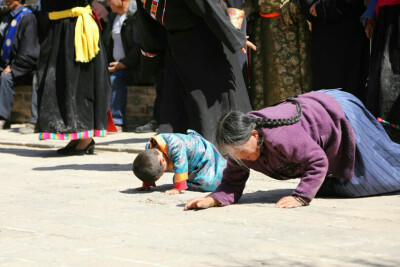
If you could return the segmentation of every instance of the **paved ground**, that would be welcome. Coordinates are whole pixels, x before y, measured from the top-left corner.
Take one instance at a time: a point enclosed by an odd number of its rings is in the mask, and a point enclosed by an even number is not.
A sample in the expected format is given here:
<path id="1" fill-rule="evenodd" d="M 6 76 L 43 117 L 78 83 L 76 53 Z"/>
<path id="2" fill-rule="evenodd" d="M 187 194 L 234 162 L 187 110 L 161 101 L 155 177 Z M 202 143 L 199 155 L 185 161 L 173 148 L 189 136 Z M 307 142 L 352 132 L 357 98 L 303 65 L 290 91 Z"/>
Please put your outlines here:
<path id="1" fill-rule="evenodd" d="M 12 130 L 0 131 L 0 265 L 9 266 L 218 266 L 384 266 L 400 266 L 400 194 L 356 199 L 338 199 L 316 198 L 309 207 L 286 210 L 274 208 L 274 202 L 284 195 L 289 194 L 298 181 L 275 181 L 255 172 L 252 173 L 240 203 L 231 206 L 200 211 L 183 211 L 184 202 L 205 193 L 187 192 L 174 196 L 166 196 L 162 192 L 171 187 L 172 174 L 168 173 L 161 181 L 155 191 L 148 193 L 134 193 L 132 189 L 141 185 L 131 173 L 131 163 L 135 156 L 133 152 L 141 150 L 145 141 L 151 134 L 138 135 L 133 133 L 113 134 L 106 138 L 97 139 L 96 155 L 91 156 L 57 157 L 55 148 L 66 144 L 61 141 L 37 141 L 37 135 L 21 135 L 17 133 L 18 124 Z"/>

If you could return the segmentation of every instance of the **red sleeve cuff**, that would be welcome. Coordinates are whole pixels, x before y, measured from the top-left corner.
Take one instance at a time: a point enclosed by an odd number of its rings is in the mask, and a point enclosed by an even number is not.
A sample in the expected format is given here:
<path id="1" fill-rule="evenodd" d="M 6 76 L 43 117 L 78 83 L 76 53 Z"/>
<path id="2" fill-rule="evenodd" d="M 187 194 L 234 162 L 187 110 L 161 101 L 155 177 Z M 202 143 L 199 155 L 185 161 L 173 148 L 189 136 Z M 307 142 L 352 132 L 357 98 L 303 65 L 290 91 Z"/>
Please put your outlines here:
<path id="1" fill-rule="evenodd" d="M 153 186 L 153 187 L 157 185 L 154 183 L 149 183 L 143 182 L 143 185 L 141 186 L 145 187 L 149 187 Z"/>
<path id="2" fill-rule="evenodd" d="M 188 188 L 186 180 L 182 180 L 184 181 L 176 182 L 174 183 L 174 187 L 177 189 L 181 191 L 186 189 Z"/>

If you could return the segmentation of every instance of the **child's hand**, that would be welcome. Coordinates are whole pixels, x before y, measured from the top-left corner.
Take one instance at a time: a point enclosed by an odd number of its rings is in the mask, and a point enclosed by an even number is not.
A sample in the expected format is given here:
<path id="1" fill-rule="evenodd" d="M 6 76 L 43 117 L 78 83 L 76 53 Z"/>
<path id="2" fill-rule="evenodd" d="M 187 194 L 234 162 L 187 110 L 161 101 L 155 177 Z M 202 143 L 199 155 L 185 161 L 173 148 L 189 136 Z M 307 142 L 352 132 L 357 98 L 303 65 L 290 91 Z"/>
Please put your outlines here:
<path id="1" fill-rule="evenodd" d="M 175 188 L 174 188 L 170 190 L 166 190 L 165 193 L 167 195 L 173 195 L 180 194 L 181 192 L 181 191 Z"/>
<path id="2" fill-rule="evenodd" d="M 306 203 L 302 198 L 301 201 L 296 199 L 294 196 L 287 196 L 282 198 L 275 204 L 275 207 L 280 208 L 294 208 L 303 206 L 308 205 L 301 202 L 302 201 L 304 201 Z"/>
<path id="3" fill-rule="evenodd" d="M 211 207 L 218 206 L 219 202 L 215 199 L 211 197 L 199 197 L 201 198 L 196 198 L 186 203 L 184 210 L 195 209 L 206 209 Z"/>
<path id="4" fill-rule="evenodd" d="M 250 48 L 252 50 L 257 50 L 257 47 L 251 42 L 247 40 L 245 44 L 245 47 L 241 48 L 240 51 L 244 54 L 248 53 L 247 52 L 247 51 L 246 47 Z M 246 36 L 247 39 L 250 36 Z"/>
<path id="5" fill-rule="evenodd" d="M 150 187 L 146 186 L 142 186 L 144 187 L 140 187 L 133 190 L 137 191 L 150 191 Z"/>

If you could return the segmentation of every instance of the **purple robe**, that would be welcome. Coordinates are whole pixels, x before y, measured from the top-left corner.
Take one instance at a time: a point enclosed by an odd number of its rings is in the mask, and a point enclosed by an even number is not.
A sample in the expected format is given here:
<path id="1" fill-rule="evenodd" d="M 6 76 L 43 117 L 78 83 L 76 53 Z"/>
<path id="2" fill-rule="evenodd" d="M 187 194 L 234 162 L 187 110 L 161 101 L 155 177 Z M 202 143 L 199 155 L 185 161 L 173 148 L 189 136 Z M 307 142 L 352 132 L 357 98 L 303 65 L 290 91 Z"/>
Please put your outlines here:
<path id="1" fill-rule="evenodd" d="M 351 126 L 338 102 L 330 95 L 320 92 L 311 92 L 294 98 L 301 104 L 303 114 L 299 122 L 292 125 L 270 128 L 262 128 L 262 135 L 263 141 L 260 157 L 255 161 L 243 161 L 244 167 L 232 160 L 228 160 L 227 167 L 224 171 L 221 184 L 210 196 L 216 199 L 223 205 L 228 205 L 239 200 L 242 194 L 249 175 L 249 169 L 253 169 L 273 178 L 282 180 L 296 178 L 301 178 L 300 183 L 291 195 L 298 196 L 308 201 L 312 200 L 321 186 L 326 176 L 338 178 L 351 179 L 354 173 L 355 152 L 356 148 L 354 134 Z M 296 113 L 296 106 L 290 103 L 285 102 L 275 106 L 247 113 L 255 117 L 275 119 L 293 117 Z"/>

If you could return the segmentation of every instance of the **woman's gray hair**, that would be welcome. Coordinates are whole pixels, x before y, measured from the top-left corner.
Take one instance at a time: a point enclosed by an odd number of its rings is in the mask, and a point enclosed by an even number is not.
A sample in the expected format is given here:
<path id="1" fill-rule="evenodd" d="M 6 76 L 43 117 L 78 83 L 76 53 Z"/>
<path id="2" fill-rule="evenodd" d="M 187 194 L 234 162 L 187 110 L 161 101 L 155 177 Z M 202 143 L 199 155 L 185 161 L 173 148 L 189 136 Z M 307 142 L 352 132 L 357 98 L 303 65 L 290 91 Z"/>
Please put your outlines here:
<path id="1" fill-rule="evenodd" d="M 249 115 L 243 113 L 239 111 L 232 111 L 220 119 L 216 132 L 215 140 L 217 148 L 223 153 L 236 160 L 239 161 L 234 153 L 234 148 L 239 148 L 248 141 L 250 137 L 253 130 L 257 130 L 258 126 L 257 119 Z"/>
<path id="2" fill-rule="evenodd" d="M 284 101 L 296 105 L 296 113 L 293 117 L 277 119 L 261 118 L 257 118 L 239 111 L 233 111 L 222 117 L 218 123 L 215 136 L 215 142 L 217 147 L 222 153 L 227 155 L 241 163 L 234 154 L 235 149 L 239 148 L 240 149 L 249 139 L 253 130 L 257 130 L 260 137 L 259 140 L 259 144 L 261 147 L 263 140 L 263 136 L 261 130 L 263 128 L 270 128 L 291 125 L 298 122 L 302 115 L 302 109 L 300 103 L 292 98 L 289 98 Z"/>

